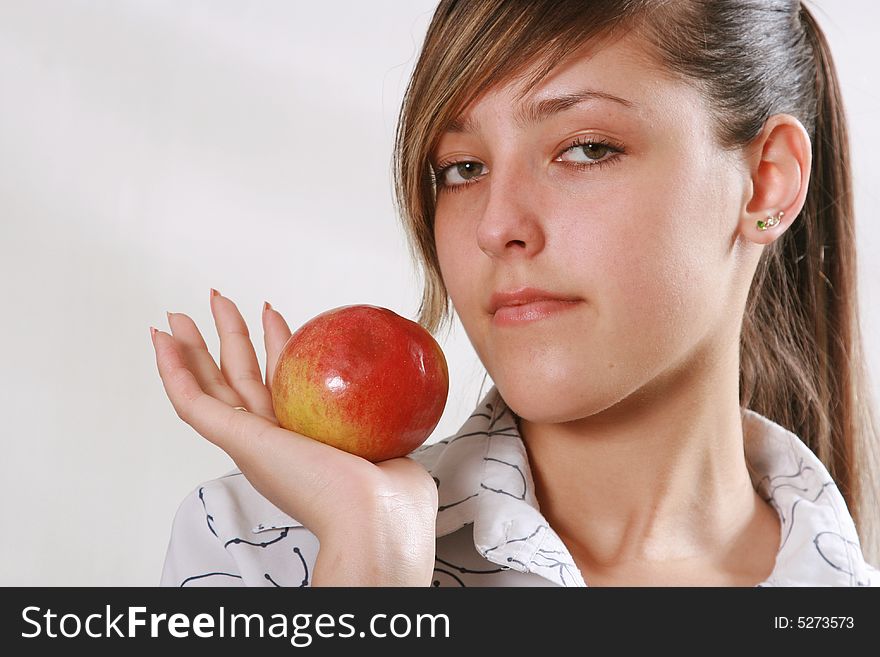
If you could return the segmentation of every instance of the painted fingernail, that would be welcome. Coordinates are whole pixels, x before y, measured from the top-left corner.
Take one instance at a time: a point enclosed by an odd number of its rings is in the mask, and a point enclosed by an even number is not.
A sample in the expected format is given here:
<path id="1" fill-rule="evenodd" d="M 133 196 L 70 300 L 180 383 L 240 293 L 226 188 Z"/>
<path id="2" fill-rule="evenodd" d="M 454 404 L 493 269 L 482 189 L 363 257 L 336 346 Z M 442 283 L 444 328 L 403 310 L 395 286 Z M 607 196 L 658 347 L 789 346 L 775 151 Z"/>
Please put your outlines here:
<path id="1" fill-rule="evenodd" d="M 273 309 L 272 308 L 268 301 L 264 301 L 263 312 L 264 313 L 271 309 Z"/>
<path id="2" fill-rule="evenodd" d="M 220 296 L 220 294 L 216 289 L 212 288 L 211 289 L 211 297 Z"/>

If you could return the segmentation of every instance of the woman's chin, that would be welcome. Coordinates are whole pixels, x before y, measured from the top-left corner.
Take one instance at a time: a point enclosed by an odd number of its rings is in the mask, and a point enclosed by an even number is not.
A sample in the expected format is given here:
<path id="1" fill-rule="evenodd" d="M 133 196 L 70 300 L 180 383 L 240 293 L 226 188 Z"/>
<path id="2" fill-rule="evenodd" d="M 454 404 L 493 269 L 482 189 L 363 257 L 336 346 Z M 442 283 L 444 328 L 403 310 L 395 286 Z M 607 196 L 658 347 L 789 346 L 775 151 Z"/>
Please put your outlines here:
<path id="1" fill-rule="evenodd" d="M 514 414 L 529 422 L 542 424 L 570 422 L 598 413 L 614 404 L 621 397 L 606 385 L 600 389 L 582 385 L 560 384 L 545 383 L 533 377 L 524 381 L 520 380 L 509 382 L 502 378 L 493 380 L 502 398 Z"/>

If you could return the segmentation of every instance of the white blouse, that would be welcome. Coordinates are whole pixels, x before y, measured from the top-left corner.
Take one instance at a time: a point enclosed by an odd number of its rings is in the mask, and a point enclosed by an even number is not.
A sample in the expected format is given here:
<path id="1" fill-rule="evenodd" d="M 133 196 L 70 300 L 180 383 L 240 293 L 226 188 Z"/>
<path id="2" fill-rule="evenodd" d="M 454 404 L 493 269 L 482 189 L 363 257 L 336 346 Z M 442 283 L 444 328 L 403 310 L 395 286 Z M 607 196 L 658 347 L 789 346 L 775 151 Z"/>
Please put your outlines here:
<path id="1" fill-rule="evenodd" d="M 454 437 L 421 447 L 409 455 L 430 470 L 439 491 L 434 586 L 588 586 L 568 550 L 539 510 L 525 448 L 512 413 L 493 386 Z M 195 488 L 183 501 L 175 514 L 160 586 L 309 586 L 319 544 L 315 535 L 260 495 L 237 469 Z M 796 435 L 750 409 L 742 409 L 745 454 L 755 490 L 777 511 L 781 520 L 781 542 L 772 574 L 757 586 L 880 586 L 880 572 L 864 560 L 852 518 L 834 481 L 819 459 Z"/>

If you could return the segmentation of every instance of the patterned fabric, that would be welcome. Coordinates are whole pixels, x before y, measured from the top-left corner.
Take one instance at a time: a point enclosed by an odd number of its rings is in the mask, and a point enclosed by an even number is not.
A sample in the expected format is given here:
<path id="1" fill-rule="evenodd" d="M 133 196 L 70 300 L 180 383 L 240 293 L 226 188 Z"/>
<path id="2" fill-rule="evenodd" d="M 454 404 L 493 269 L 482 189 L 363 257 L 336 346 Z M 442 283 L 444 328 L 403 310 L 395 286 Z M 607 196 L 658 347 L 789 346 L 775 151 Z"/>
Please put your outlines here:
<path id="1" fill-rule="evenodd" d="M 587 586 L 569 551 L 539 510 L 526 452 L 513 415 L 493 386 L 455 436 L 415 450 L 410 456 L 426 466 L 438 485 L 439 499 L 434 586 Z M 315 535 L 260 495 L 237 469 L 199 486 L 183 500 L 175 517 L 161 580 L 161 586 L 308 586 L 319 546 Z M 779 513 L 782 539 L 773 571 L 759 586 L 880 586 L 880 572 L 864 560 L 853 520 L 835 483 L 822 463 L 796 435 L 752 410 L 742 409 L 745 454 L 755 490 Z"/>

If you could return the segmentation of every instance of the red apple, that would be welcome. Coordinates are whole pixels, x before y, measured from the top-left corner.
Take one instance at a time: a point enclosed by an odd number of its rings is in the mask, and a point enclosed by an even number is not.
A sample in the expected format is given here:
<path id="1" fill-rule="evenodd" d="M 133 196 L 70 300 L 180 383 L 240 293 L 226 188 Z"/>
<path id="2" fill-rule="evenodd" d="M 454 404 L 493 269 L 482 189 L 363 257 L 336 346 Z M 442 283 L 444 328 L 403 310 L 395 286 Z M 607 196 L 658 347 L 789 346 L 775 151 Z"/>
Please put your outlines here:
<path id="1" fill-rule="evenodd" d="M 280 426 L 376 462 L 406 455 L 423 443 L 435 428 L 445 408 L 448 392 L 448 368 L 442 349 L 429 332 L 418 324 L 385 308 L 368 305 L 348 305 L 323 312 L 307 322 L 291 335 L 279 356 L 271 384 L 273 407 Z"/>

